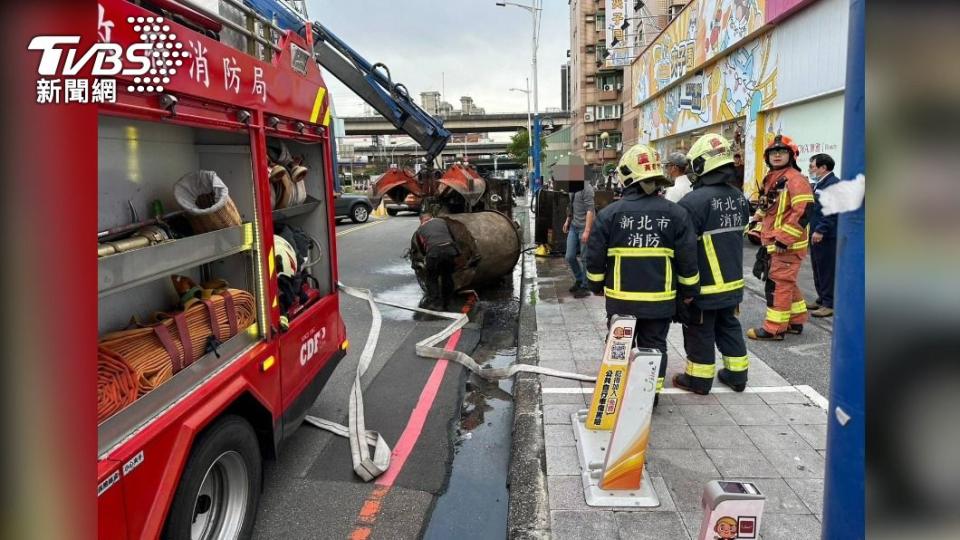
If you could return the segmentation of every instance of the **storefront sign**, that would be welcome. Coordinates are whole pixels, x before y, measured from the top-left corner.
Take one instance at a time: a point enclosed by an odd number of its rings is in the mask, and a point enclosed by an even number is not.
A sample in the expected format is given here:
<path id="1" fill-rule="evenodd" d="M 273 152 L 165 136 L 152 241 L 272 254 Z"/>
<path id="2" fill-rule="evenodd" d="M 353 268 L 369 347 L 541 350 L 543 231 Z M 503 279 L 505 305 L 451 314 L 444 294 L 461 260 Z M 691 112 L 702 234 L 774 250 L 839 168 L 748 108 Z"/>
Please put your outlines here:
<path id="1" fill-rule="evenodd" d="M 636 54 L 633 46 L 635 29 L 639 26 L 632 18 L 632 10 L 627 10 L 626 0 L 606 0 L 605 12 L 606 16 L 606 47 L 610 54 L 607 58 L 605 63 L 606 67 L 619 67 L 629 65 Z"/>

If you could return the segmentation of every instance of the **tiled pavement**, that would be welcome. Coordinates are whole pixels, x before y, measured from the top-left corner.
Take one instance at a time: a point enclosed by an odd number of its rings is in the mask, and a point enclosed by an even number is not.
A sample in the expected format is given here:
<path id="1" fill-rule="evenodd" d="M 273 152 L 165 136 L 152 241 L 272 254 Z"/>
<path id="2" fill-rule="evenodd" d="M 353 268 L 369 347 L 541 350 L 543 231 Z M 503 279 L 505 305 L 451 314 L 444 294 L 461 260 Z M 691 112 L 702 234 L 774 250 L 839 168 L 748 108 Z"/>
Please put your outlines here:
<path id="1" fill-rule="evenodd" d="M 653 509 L 593 508 L 585 504 L 578 459 L 569 414 L 588 405 L 593 385 L 541 376 L 547 483 L 551 536 L 556 539 L 622 538 L 641 539 L 696 539 L 701 516 L 700 499 L 705 482 L 712 479 L 750 480 L 767 496 L 761 528 L 761 539 L 772 540 L 820 537 L 826 430 L 826 412 L 776 373 L 751 351 L 749 391 L 737 395 L 718 382 L 710 396 L 689 394 L 670 388 L 672 375 L 683 370 L 682 336 L 679 325 L 672 325 L 669 337 L 667 389 L 654 413 L 647 467 L 662 505 Z M 539 360 L 541 366 L 596 375 L 606 331 L 604 298 L 593 296 L 576 300 L 567 290 L 572 280 L 563 258 L 537 258 L 536 288 L 532 293 L 536 311 Z"/>

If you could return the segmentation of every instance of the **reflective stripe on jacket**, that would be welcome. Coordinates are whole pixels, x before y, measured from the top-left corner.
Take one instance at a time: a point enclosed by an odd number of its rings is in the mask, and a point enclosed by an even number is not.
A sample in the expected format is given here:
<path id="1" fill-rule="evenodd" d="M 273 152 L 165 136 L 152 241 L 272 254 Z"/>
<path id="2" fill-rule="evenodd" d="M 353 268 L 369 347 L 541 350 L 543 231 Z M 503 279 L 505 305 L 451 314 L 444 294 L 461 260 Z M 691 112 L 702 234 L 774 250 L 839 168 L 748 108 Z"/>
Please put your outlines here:
<path id="1" fill-rule="evenodd" d="M 683 298 L 697 295 L 700 280 L 696 260 L 696 237 L 687 212 L 678 205 L 657 196 L 646 195 L 635 187 L 627 190 L 624 197 L 601 210 L 595 222 L 588 242 L 585 260 L 588 280 L 596 286 L 603 284 L 608 312 L 647 318 L 666 318 L 673 317 L 678 290 Z"/>
<path id="2" fill-rule="evenodd" d="M 706 175 L 697 182 L 693 191 L 684 197 L 679 204 L 687 210 L 698 238 L 698 262 L 700 277 L 700 292 L 696 303 L 700 308 L 712 310 L 735 306 L 742 301 L 743 289 L 743 232 L 749 220 L 749 205 L 742 192 L 726 183 L 735 179 L 736 170 L 731 165 L 728 170 L 724 167 Z"/>
<path id="3" fill-rule="evenodd" d="M 758 209 L 755 217 L 760 224 L 760 234 L 762 243 L 772 254 L 776 249 L 775 242 L 788 246 L 788 250 L 797 251 L 806 249 L 809 245 L 809 219 L 807 208 L 815 202 L 812 189 L 806 178 L 793 168 L 788 167 L 783 169 L 772 171 L 764 178 L 763 188 L 768 202 L 767 206 Z"/>

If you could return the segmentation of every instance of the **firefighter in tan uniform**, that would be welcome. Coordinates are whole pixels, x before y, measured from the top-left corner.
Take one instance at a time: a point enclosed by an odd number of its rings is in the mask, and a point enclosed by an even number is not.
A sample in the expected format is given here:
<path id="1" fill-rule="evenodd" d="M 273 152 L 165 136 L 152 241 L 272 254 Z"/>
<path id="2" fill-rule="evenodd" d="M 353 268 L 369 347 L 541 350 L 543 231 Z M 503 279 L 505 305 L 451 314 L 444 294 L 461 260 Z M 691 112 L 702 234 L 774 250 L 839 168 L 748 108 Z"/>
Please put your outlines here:
<path id="1" fill-rule="evenodd" d="M 802 176 L 796 160 L 799 154 L 798 148 L 788 136 L 777 135 L 764 152 L 765 160 L 770 169 L 763 181 L 759 207 L 754 217 L 755 226 L 751 227 L 751 234 L 759 235 L 762 245 L 769 256 L 769 264 L 766 274 L 765 293 L 767 305 L 766 316 L 762 327 L 748 329 L 747 337 L 757 340 L 782 340 L 787 332 L 800 334 L 808 317 L 805 301 L 797 283 L 802 262 L 807 253 L 809 242 L 809 214 L 806 210 L 814 204 L 812 189 L 806 178 Z"/>

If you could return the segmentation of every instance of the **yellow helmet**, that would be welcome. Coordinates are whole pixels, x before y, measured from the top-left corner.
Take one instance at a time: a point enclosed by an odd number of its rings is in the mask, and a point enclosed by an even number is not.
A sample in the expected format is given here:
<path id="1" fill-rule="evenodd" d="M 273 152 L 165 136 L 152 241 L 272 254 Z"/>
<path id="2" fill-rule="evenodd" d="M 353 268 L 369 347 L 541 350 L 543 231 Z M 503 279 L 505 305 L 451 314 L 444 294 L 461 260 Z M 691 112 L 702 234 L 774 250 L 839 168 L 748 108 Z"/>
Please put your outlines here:
<path id="1" fill-rule="evenodd" d="M 620 185 L 625 188 L 630 186 L 635 182 L 639 182 L 644 191 L 649 194 L 655 190 L 658 182 L 664 182 L 664 174 L 659 153 L 648 146 L 641 144 L 636 144 L 624 153 L 619 162 L 617 169 L 617 178 Z"/>
<path id="2" fill-rule="evenodd" d="M 701 176 L 723 165 L 733 163 L 733 155 L 731 143 L 719 134 L 707 133 L 699 138 L 693 145 L 687 155 L 690 165 L 690 169 L 695 176 Z"/>

